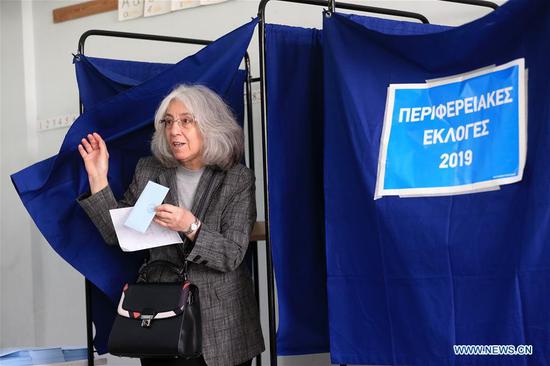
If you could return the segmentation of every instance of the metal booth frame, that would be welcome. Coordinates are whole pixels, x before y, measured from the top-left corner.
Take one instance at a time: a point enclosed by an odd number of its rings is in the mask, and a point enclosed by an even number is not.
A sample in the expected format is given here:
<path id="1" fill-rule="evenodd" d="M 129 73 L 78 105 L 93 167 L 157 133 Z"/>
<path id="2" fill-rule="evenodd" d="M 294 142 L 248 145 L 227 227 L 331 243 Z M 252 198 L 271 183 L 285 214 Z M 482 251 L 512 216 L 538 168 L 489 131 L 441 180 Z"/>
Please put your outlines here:
<path id="1" fill-rule="evenodd" d="M 246 76 L 245 83 L 248 147 L 248 167 L 255 172 L 254 155 L 254 144 L 251 82 L 260 82 L 260 108 L 262 143 L 262 155 L 266 256 L 267 288 L 268 302 L 270 366 L 277 366 L 276 338 L 275 297 L 273 262 L 271 247 L 269 219 L 269 191 L 267 149 L 267 87 L 265 30 L 266 24 L 265 18 L 267 5 L 270 0 L 261 0 L 258 8 L 259 28 L 258 36 L 259 40 L 259 62 L 260 76 L 256 78 L 251 78 L 250 67 L 250 59 L 247 52 L 244 57 L 244 61 Z M 429 21 L 424 15 L 413 12 L 362 5 L 337 2 L 333 0 L 277 0 L 290 3 L 326 7 L 329 13 L 333 13 L 336 8 L 361 12 L 387 15 L 415 19 L 428 25 Z M 124 32 L 101 30 L 89 30 L 82 34 L 78 42 L 78 54 L 84 55 L 85 43 L 89 37 L 96 36 L 187 44 L 205 46 L 214 42 L 209 40 Z M 93 330 L 91 300 L 91 284 L 86 278 L 85 282 L 88 365 L 94 365 Z M 249 249 L 252 254 L 252 273 L 255 286 L 255 293 L 256 299 L 259 305 L 258 246 L 256 241 L 251 241 Z M 498 5 L 490 1 L 484 0 L 439 0 L 454 3 L 487 7 L 497 9 Z M 261 354 L 256 357 L 256 365 L 261 366 Z M 83 112 L 83 106 L 80 101 L 79 106 L 81 115 Z"/>
<path id="2" fill-rule="evenodd" d="M 268 172 L 267 149 L 267 84 L 266 61 L 266 39 L 265 35 L 266 23 L 266 7 L 270 0 L 261 0 L 258 9 L 259 26 L 258 37 L 259 41 L 260 95 L 261 108 L 260 115 L 261 119 L 262 141 L 262 156 L 263 172 L 264 206 L 266 253 L 268 291 L 270 350 L 270 366 L 277 366 L 276 329 L 274 287 L 273 259 L 271 251 L 270 221 L 269 218 L 269 187 Z M 296 4 L 320 6 L 328 8 L 327 13 L 329 14 L 334 13 L 336 8 L 369 13 L 381 14 L 416 19 L 425 24 L 429 24 L 429 20 L 422 14 L 407 11 L 362 5 L 337 2 L 334 0 L 278 0 L 278 1 Z M 439 0 L 450 2 L 469 5 L 488 7 L 492 9 L 497 9 L 498 5 L 486 0 Z"/>

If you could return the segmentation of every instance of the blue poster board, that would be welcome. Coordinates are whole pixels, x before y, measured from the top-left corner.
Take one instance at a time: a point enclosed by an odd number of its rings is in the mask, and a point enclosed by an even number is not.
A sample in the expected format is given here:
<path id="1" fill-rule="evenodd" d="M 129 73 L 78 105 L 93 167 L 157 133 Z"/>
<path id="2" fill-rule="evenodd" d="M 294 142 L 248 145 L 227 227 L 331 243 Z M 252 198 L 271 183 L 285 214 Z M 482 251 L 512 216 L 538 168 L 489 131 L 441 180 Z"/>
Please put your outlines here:
<path id="1" fill-rule="evenodd" d="M 456 76 L 439 79 L 420 84 L 389 84 L 380 150 L 378 174 L 375 199 L 388 195 L 411 196 L 423 196 L 468 193 L 497 188 L 501 185 L 521 181 L 526 157 L 525 60 L 521 58 L 499 66 L 494 66 Z"/>

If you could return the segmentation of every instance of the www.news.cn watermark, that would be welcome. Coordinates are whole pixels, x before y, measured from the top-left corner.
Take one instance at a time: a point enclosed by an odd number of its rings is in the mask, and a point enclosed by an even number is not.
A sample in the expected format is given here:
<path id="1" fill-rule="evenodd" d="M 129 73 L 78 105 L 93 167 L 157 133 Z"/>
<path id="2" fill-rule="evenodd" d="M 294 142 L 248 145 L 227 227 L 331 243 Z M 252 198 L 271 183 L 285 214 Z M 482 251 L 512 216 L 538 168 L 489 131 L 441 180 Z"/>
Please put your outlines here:
<path id="1" fill-rule="evenodd" d="M 460 356 L 473 355 L 492 356 L 501 355 L 518 356 L 533 355 L 533 345 L 464 345 L 453 345 L 453 350 L 455 355 Z"/>

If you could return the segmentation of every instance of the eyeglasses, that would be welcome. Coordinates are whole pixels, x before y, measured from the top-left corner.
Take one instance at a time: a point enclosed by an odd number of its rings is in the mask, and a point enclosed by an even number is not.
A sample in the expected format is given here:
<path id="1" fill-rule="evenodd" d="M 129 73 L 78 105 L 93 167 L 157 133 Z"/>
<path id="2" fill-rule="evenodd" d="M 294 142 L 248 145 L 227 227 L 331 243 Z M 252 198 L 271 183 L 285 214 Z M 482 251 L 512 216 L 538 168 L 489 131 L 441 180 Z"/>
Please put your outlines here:
<path id="1" fill-rule="evenodd" d="M 190 114 L 182 114 L 179 119 L 175 119 L 169 116 L 167 116 L 163 118 L 159 121 L 161 125 L 163 125 L 165 129 L 169 129 L 170 128 L 176 123 L 178 124 L 180 128 L 185 128 L 187 129 L 191 127 L 195 121 L 194 115 Z"/>

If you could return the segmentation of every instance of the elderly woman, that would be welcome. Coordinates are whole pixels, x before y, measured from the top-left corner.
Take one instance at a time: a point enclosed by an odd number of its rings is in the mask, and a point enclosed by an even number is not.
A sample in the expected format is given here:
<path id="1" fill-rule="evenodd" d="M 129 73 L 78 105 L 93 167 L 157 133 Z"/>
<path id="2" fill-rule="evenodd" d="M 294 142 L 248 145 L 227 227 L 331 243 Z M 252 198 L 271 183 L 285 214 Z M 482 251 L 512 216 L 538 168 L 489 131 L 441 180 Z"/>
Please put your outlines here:
<path id="1" fill-rule="evenodd" d="M 206 87 L 181 85 L 175 88 L 161 103 L 156 113 L 154 123 L 155 131 L 151 144 L 152 156 L 140 159 L 137 165 L 133 180 L 121 201 L 117 202 L 109 186 L 107 177 L 109 156 L 106 144 L 98 133 L 89 134 L 78 147 L 88 175 L 91 193 L 78 201 L 108 244 L 117 245 L 116 235 L 109 214 L 109 209 L 133 206 L 149 179 L 170 188 L 164 204 L 157 207 L 154 221 L 158 224 L 178 232 L 185 243 L 149 249 L 149 260 L 165 260 L 183 268 L 181 253 L 185 255 L 189 278 L 200 290 L 203 342 L 203 356 L 197 359 L 185 360 L 142 359 L 142 365 L 196 365 L 221 366 L 250 365 L 253 358 L 265 349 L 250 275 L 243 261 L 249 241 L 249 236 L 256 218 L 254 177 L 251 171 L 239 163 L 243 153 L 243 133 L 229 109 L 219 96 Z M 162 271 L 150 271 L 139 280 L 151 282 L 174 282 L 174 278 Z M 203 215 L 195 212 L 199 201 L 205 209 L 202 222 L 197 216 Z"/>

